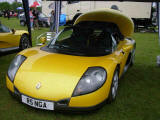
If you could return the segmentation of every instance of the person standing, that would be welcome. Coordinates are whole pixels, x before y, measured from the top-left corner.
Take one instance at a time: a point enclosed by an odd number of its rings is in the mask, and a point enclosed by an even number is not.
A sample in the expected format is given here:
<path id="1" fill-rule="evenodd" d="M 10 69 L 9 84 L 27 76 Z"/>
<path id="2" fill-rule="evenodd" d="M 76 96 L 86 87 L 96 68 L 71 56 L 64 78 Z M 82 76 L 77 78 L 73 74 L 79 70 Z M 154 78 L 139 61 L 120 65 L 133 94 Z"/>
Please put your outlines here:
<path id="1" fill-rule="evenodd" d="M 10 18 L 10 12 L 11 11 L 7 10 L 7 15 L 9 21 Z"/>
<path id="2" fill-rule="evenodd" d="M 6 10 L 3 10 L 3 16 L 5 19 L 6 15 Z"/>
<path id="3" fill-rule="evenodd" d="M 39 25 L 38 21 L 39 17 L 39 12 L 36 8 L 35 6 L 35 9 L 33 11 L 34 21 L 33 22 L 35 28 L 36 26 L 38 30 L 39 29 Z"/>
<path id="4" fill-rule="evenodd" d="M 17 18 L 19 18 L 20 12 L 20 10 L 18 10 L 17 14 Z"/>
<path id="5" fill-rule="evenodd" d="M 34 18 L 32 13 L 32 9 L 31 8 L 29 13 L 30 17 L 30 25 L 32 31 L 33 29 L 33 20 Z"/>
<path id="6" fill-rule="evenodd" d="M 53 32 L 55 28 L 55 16 L 54 18 L 55 14 L 53 9 L 51 12 L 50 21 L 49 19 L 50 23 L 50 32 Z"/>

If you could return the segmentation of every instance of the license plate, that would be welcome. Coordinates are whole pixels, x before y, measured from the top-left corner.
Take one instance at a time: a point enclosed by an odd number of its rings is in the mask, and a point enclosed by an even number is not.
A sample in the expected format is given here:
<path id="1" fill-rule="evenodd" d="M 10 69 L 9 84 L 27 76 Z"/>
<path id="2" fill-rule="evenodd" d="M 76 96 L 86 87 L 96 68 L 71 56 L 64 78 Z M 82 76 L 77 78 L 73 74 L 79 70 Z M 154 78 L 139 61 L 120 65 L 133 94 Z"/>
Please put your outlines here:
<path id="1" fill-rule="evenodd" d="M 50 110 L 54 110 L 54 103 L 52 102 L 45 101 L 32 98 L 28 97 L 29 96 L 22 95 L 21 98 L 22 98 L 22 102 L 28 105 L 36 108 Z"/>

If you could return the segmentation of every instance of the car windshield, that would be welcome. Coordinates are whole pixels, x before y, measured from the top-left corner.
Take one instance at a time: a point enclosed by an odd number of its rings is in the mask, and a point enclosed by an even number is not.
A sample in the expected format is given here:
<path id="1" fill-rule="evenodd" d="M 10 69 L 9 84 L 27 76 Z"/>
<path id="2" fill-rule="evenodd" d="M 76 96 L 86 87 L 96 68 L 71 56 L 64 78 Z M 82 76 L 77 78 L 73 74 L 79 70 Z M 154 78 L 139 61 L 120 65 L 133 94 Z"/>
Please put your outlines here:
<path id="1" fill-rule="evenodd" d="M 54 49 L 58 50 L 58 52 L 66 54 L 79 55 L 96 56 L 110 54 L 112 51 L 112 39 L 111 34 L 109 31 L 108 32 L 104 26 L 104 28 L 100 27 L 92 26 L 76 26 L 72 27 L 66 27 L 48 46 L 49 49 Z"/>

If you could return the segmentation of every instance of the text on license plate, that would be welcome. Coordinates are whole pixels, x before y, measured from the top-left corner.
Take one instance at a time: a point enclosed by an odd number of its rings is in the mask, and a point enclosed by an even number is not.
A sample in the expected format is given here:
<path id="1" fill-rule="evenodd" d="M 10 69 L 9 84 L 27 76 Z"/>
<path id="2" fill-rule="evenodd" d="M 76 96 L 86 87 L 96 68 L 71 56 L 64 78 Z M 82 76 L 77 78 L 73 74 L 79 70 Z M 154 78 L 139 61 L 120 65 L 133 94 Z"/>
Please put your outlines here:
<path id="1" fill-rule="evenodd" d="M 54 110 L 54 104 L 55 103 L 46 101 L 34 99 L 24 95 L 22 95 L 22 102 L 30 106 L 37 108 L 49 110 Z"/>

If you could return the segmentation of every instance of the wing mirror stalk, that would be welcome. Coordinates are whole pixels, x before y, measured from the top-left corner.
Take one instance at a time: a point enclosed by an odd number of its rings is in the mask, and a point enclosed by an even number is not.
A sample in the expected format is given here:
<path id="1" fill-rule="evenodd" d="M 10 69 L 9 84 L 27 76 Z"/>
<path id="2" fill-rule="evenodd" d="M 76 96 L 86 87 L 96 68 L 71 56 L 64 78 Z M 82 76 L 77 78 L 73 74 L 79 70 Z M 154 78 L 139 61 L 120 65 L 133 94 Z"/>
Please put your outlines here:
<path id="1" fill-rule="evenodd" d="M 16 31 L 15 29 L 14 29 L 11 30 L 14 35 Z"/>

